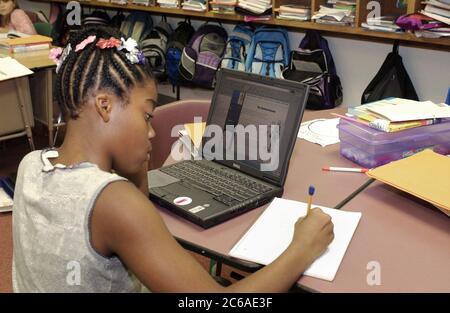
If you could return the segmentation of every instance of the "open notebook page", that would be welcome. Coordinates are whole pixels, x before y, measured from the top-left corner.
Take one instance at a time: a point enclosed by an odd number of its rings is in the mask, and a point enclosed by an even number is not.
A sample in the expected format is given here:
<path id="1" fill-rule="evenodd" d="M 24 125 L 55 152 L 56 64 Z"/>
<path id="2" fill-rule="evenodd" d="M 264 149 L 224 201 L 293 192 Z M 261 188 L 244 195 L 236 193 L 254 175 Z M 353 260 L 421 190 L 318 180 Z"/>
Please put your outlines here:
<path id="1" fill-rule="evenodd" d="M 267 265 L 273 261 L 287 248 L 291 241 L 293 236 L 295 222 L 301 217 L 306 215 L 307 205 L 306 203 L 283 199 L 279 198 L 275 198 L 270 205 L 263 213 L 248 231 L 232 249 L 228 255 L 245 260 Z M 313 207 L 320 207 L 323 211 L 331 216 L 334 227 L 335 238 L 324 253 L 318 258 L 314 262 L 304 273 L 305 275 L 330 281 L 334 279 L 348 246 L 360 220 L 361 216 L 361 212 L 349 212 L 313 205 Z"/>

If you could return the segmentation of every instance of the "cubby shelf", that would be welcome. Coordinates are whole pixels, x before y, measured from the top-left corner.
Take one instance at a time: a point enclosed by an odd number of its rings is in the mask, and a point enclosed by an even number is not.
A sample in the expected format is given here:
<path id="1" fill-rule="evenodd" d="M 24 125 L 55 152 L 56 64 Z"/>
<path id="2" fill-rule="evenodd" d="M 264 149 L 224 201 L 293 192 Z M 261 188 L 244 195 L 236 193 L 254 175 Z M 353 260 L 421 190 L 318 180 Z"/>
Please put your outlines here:
<path id="1" fill-rule="evenodd" d="M 299 30 L 314 29 L 324 32 L 328 35 L 342 36 L 354 39 L 384 41 L 400 40 L 408 45 L 417 46 L 424 48 L 443 50 L 450 51 L 450 38 L 439 38 L 435 39 L 427 38 L 418 38 L 414 34 L 409 32 L 395 33 L 372 31 L 360 27 L 361 23 L 364 22 L 368 12 L 366 8 L 367 4 L 370 0 L 357 0 L 355 27 L 329 25 L 310 22 L 284 20 L 273 18 L 267 21 L 258 21 L 252 22 L 258 24 L 273 25 L 286 27 L 293 30 Z M 199 12 L 170 8 L 163 8 L 156 6 L 149 6 L 137 5 L 130 3 L 123 5 L 102 2 L 91 0 L 79 2 L 83 6 L 89 6 L 108 9 L 137 10 L 178 17 L 191 17 L 201 19 L 211 19 L 234 22 L 244 21 L 243 16 L 236 14 L 219 14 L 208 11 L 206 12 Z M 393 0 L 378 0 L 381 6 L 381 15 L 397 15 L 416 12 L 422 7 L 421 0 L 408 0 L 406 8 L 400 9 L 395 6 Z M 282 4 L 291 3 L 309 4 L 313 10 L 318 10 L 320 5 L 326 3 L 326 0 L 273 0 L 274 7 L 278 7 Z M 69 0 L 30 0 L 37 2 L 69 3 Z"/>

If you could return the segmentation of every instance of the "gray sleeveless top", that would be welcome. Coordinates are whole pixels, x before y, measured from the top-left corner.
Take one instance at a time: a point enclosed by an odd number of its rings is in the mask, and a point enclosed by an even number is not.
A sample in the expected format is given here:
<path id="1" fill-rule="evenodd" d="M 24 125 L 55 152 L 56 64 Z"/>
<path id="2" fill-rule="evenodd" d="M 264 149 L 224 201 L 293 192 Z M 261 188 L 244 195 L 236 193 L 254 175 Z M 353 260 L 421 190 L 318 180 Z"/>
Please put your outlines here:
<path id="1" fill-rule="evenodd" d="M 57 156 L 57 150 L 32 151 L 21 161 L 18 171 L 13 210 L 13 288 L 15 292 L 128 292 L 143 291 L 141 283 L 128 271 L 117 257 L 106 258 L 97 253 L 92 247 L 90 237 L 90 220 L 94 204 L 99 194 L 109 183 L 126 179 L 117 175 L 102 171 L 95 165 L 87 162 L 68 167 L 60 164 L 52 165 L 48 159 Z"/>

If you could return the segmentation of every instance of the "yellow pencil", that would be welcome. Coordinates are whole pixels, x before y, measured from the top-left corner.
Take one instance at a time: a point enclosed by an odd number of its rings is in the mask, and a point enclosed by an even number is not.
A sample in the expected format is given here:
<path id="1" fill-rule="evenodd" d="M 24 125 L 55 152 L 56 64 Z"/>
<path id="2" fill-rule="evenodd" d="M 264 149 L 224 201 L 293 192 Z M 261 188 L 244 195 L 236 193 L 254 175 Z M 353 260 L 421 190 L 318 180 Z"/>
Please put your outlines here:
<path id="1" fill-rule="evenodd" d="M 312 196 L 313 196 L 315 191 L 315 187 L 311 185 L 309 188 L 308 193 L 309 193 L 309 197 L 307 211 L 307 216 L 310 213 L 312 204 Z"/>

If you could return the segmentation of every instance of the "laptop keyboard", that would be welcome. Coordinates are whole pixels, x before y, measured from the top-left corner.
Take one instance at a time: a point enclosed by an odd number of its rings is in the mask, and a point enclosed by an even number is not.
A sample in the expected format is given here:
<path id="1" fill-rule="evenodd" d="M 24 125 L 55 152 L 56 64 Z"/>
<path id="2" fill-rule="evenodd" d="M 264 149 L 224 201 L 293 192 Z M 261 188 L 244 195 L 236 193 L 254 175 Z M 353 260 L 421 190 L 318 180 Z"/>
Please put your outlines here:
<path id="1" fill-rule="evenodd" d="M 222 170 L 203 163 L 186 161 L 177 163 L 173 165 L 161 168 L 160 171 L 182 180 L 189 184 L 214 195 L 214 199 L 227 205 L 232 206 L 263 193 L 273 189 L 268 186 L 257 182 L 242 175 L 235 174 L 227 170 Z"/>

